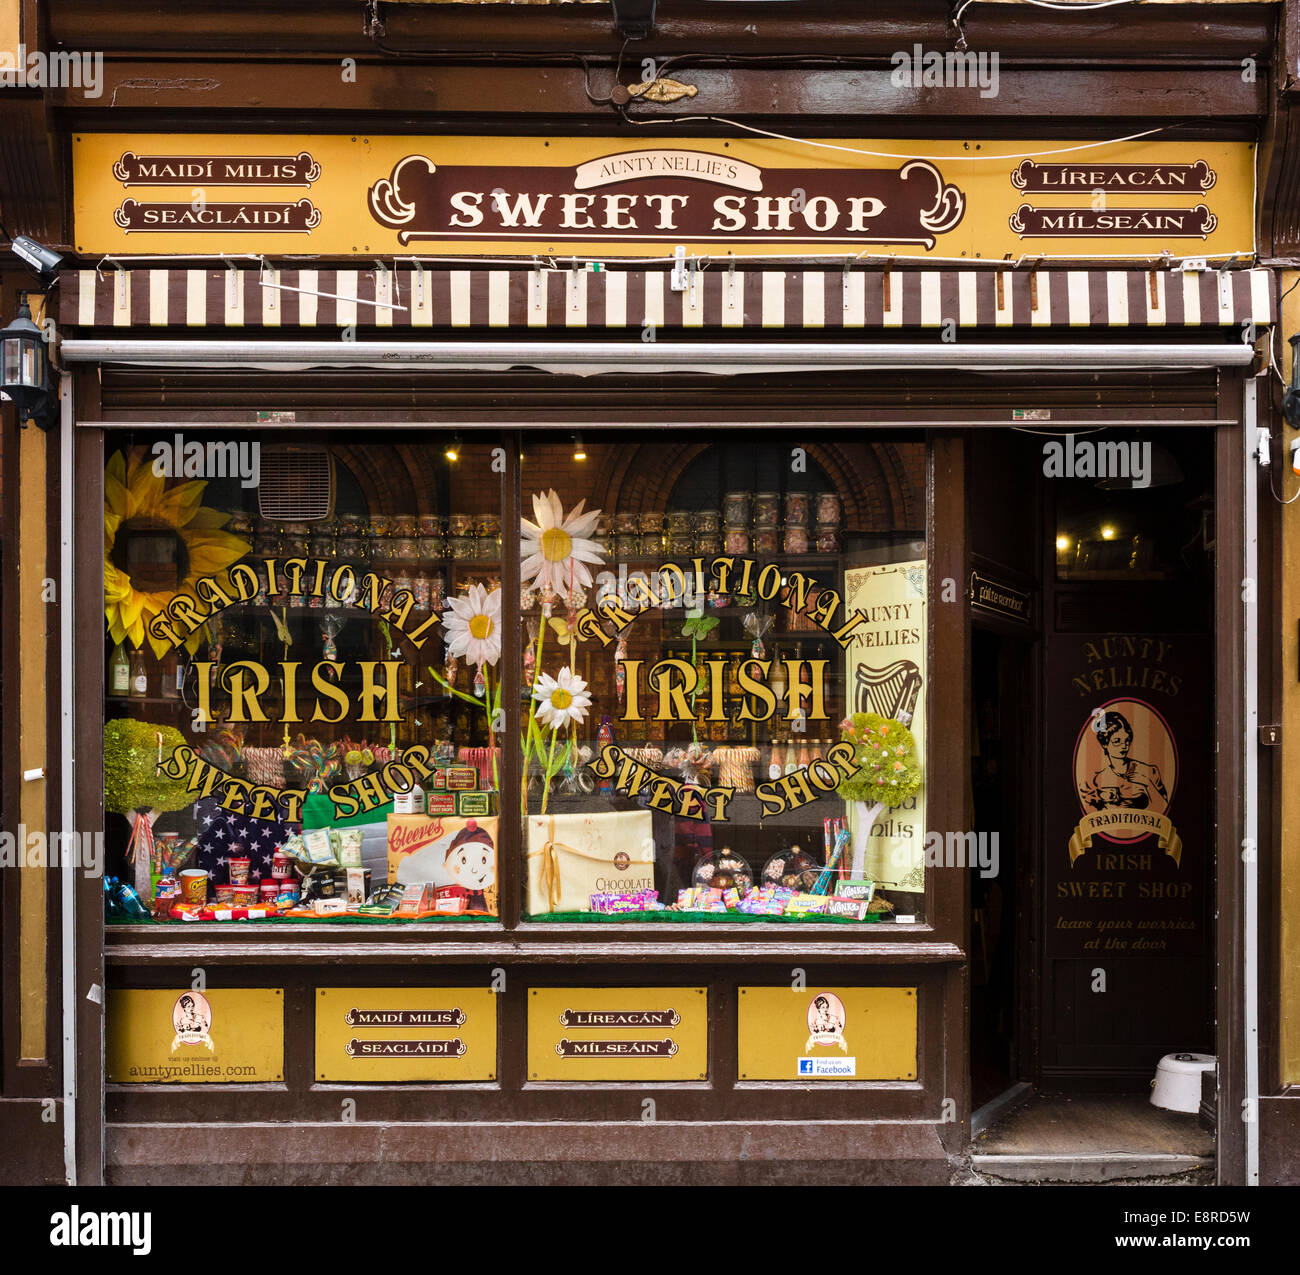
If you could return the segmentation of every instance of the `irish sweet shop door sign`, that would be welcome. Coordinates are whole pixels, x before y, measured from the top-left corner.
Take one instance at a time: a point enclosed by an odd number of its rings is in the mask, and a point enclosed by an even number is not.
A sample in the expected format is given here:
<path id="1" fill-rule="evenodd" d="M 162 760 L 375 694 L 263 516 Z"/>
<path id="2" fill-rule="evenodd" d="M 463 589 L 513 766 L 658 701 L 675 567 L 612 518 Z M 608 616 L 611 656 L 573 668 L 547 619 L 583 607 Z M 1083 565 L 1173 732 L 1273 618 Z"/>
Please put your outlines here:
<path id="1" fill-rule="evenodd" d="M 1044 763 L 1040 1080 L 1105 1088 L 1137 1087 L 1149 1081 L 1163 1053 L 1212 1049 L 1212 812 L 1214 737 L 1211 704 L 1210 651 L 1205 638 L 1176 634 L 1067 635 L 1053 636 L 1048 652 Z"/>

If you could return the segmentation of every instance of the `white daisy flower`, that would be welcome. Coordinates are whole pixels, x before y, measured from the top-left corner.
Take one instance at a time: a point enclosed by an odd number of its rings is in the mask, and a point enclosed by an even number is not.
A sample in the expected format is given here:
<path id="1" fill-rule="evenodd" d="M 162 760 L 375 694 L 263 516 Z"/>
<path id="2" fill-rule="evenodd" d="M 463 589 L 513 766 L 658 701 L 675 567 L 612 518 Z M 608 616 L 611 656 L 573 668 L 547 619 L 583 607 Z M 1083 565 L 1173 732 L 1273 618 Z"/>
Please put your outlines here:
<path id="1" fill-rule="evenodd" d="M 592 701 L 585 681 L 567 666 L 561 668 L 555 679 L 544 673 L 538 676 L 533 698 L 540 703 L 535 715 L 543 724 L 557 730 L 562 729 L 570 722 L 580 722 L 585 719 Z"/>
<path id="2" fill-rule="evenodd" d="M 601 511 L 597 509 L 583 514 L 585 499 L 579 501 L 566 517 L 556 491 L 552 489 L 546 494 L 535 493 L 532 500 L 537 523 L 521 518 L 521 573 L 526 587 L 537 588 L 548 585 L 557 593 L 567 596 L 572 585 L 592 586 L 593 581 L 587 563 L 599 564 L 605 561 L 600 549 L 589 536 L 596 528 Z"/>
<path id="3" fill-rule="evenodd" d="M 466 597 L 448 598 L 448 608 L 443 612 L 442 617 L 446 632 L 446 652 L 448 656 L 465 657 L 468 663 L 480 666 L 486 664 L 495 665 L 501 656 L 501 591 L 498 587 L 489 594 L 483 585 L 472 585 Z"/>

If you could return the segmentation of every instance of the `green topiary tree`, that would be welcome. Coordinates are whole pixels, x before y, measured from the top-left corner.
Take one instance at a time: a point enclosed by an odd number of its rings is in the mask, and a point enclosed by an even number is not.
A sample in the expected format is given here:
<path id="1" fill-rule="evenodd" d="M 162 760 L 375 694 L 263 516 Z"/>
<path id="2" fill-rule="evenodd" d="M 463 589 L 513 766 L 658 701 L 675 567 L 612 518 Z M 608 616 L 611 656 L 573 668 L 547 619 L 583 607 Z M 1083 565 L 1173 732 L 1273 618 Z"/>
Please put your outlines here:
<path id="1" fill-rule="evenodd" d="M 137 892 L 146 900 L 151 897 L 150 876 L 153 822 L 161 813 L 185 808 L 194 802 L 194 795 L 186 789 L 184 779 L 174 780 L 159 772 L 160 761 L 165 764 L 176 747 L 186 742 L 179 731 L 172 727 L 152 724 L 129 718 L 120 718 L 107 721 L 104 728 L 104 770 L 105 806 L 107 810 L 125 815 L 131 820 L 132 832 L 126 855 L 134 866 L 134 882 Z"/>
<path id="2" fill-rule="evenodd" d="M 150 811 L 154 817 L 166 811 L 180 810 L 193 803 L 194 795 L 186 790 L 184 779 L 174 780 L 158 772 L 160 741 L 162 762 L 166 763 L 175 748 L 186 742 L 179 731 L 172 727 L 156 725 L 129 718 L 110 719 L 104 726 L 104 772 L 105 806 L 107 810 L 131 816 L 142 811 Z"/>
<path id="3" fill-rule="evenodd" d="M 854 747 L 858 771 L 840 784 L 836 791 L 846 802 L 855 802 L 857 815 L 851 873 L 854 878 L 861 878 L 865 870 L 866 844 L 872 825 L 885 808 L 898 806 L 918 792 L 923 781 L 914 738 L 910 730 L 899 722 L 874 713 L 856 713 L 841 723 L 841 738 Z"/>

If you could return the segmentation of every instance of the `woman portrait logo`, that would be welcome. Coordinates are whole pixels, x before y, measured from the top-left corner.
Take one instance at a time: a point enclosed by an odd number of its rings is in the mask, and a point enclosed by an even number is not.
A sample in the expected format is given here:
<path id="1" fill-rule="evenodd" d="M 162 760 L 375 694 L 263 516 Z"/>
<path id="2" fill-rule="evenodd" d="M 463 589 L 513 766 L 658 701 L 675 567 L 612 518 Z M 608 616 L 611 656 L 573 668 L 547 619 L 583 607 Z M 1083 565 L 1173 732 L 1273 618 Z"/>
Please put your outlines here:
<path id="1" fill-rule="evenodd" d="M 172 1053 L 181 1045 L 202 1045 L 210 1051 L 214 1051 L 214 1044 L 209 1034 L 212 1020 L 211 1006 L 205 997 L 197 991 L 190 991 L 182 994 L 175 1002 L 172 1013 L 172 1024 L 175 1033 L 171 1048 Z"/>
<path id="2" fill-rule="evenodd" d="M 810 1035 L 805 1048 L 805 1053 L 815 1045 L 838 1048 L 847 1053 L 847 1045 L 843 1035 L 846 1019 L 846 1012 L 842 1000 L 834 993 L 818 993 L 810 1003 L 807 1012 L 807 1024 Z"/>
<path id="3" fill-rule="evenodd" d="M 1173 801 L 1178 769 L 1177 748 L 1167 723 L 1158 711 L 1141 700 L 1118 699 L 1093 709 L 1079 732 L 1073 755 L 1073 780 L 1083 816 L 1070 841 L 1071 863 L 1091 847 L 1094 836 L 1116 843 L 1129 843 L 1156 836 L 1162 849 L 1178 862 L 1182 844 L 1167 814 Z"/>

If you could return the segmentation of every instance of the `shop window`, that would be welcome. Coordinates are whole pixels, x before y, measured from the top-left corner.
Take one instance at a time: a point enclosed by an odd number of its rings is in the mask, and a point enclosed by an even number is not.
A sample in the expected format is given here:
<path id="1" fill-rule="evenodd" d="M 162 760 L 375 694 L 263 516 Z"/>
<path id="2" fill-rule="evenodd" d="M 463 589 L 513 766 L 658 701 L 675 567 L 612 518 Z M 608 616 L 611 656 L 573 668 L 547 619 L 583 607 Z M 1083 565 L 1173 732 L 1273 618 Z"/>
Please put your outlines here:
<path id="1" fill-rule="evenodd" d="M 500 711 L 502 449 L 429 438 L 389 445 L 313 444 L 264 437 L 255 444 L 171 432 L 111 445 L 106 456 L 105 559 L 106 644 L 105 785 L 112 874 L 105 901 L 110 921 L 343 917 L 358 920 L 491 917 L 498 914 L 497 853 Z"/>
<path id="2" fill-rule="evenodd" d="M 526 913 L 533 921 L 883 921 L 920 912 L 924 883 L 924 696 L 927 645 L 922 446 L 830 443 L 814 447 L 598 442 L 587 439 L 581 453 L 560 445 L 530 445 L 523 468 L 522 609 L 525 630 L 524 681 L 532 691 L 524 728 Z"/>
<path id="3" fill-rule="evenodd" d="M 925 744 L 928 629 L 923 443 L 816 437 L 799 447 L 605 433 L 577 442 L 526 439 L 519 457 L 523 526 L 502 529 L 506 447 L 409 432 L 375 443 L 265 435 L 254 444 L 172 432 L 114 438 L 105 455 L 105 792 L 110 852 L 106 910 L 111 923 L 336 920 L 339 924 L 672 922 L 881 924 L 921 918 L 925 881 Z M 520 909 L 501 897 L 497 856 L 507 849 L 520 862 Z M 502 555 L 515 556 L 523 588 L 504 596 Z M 502 689 L 517 659 L 523 694 L 511 703 Z M 503 788 L 504 749 L 521 776 L 517 790 Z"/>

